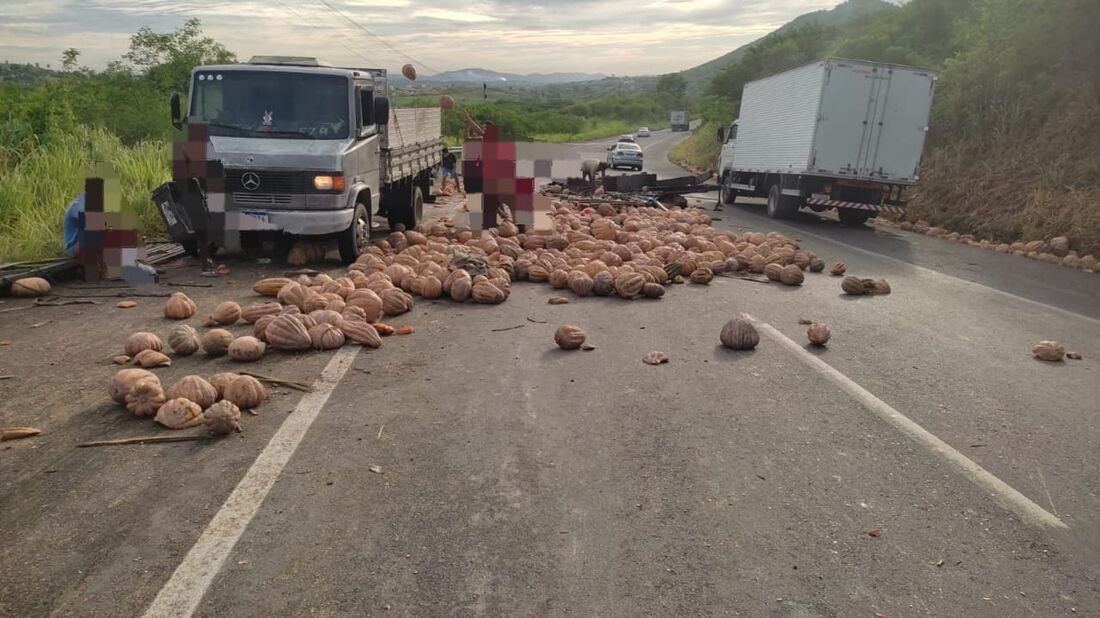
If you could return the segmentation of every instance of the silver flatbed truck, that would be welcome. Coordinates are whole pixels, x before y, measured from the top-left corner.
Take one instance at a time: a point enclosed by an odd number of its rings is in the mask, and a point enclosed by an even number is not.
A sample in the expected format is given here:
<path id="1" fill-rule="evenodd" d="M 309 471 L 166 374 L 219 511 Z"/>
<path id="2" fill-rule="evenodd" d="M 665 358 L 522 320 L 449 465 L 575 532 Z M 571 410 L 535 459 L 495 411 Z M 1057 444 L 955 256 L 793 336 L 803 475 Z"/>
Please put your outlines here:
<path id="1" fill-rule="evenodd" d="M 367 247 L 372 232 L 417 225 L 442 158 L 441 112 L 440 108 L 390 108 L 385 69 L 334 67 L 312 58 L 284 57 L 254 57 L 247 63 L 196 67 L 192 72 L 186 124 L 205 128 L 206 151 L 202 156 L 219 170 L 194 178 L 195 144 L 183 149 L 185 160 L 181 165 L 179 151 L 174 156 L 174 182 L 154 192 L 154 202 L 166 220 L 171 236 L 193 249 L 204 226 L 218 230 L 210 242 L 234 250 L 234 243 L 247 243 L 254 237 L 272 237 L 285 247 L 297 236 L 336 241 L 342 260 L 350 263 Z M 174 126 L 184 128 L 179 95 L 171 99 Z M 214 222 L 201 220 L 206 212 Z"/>

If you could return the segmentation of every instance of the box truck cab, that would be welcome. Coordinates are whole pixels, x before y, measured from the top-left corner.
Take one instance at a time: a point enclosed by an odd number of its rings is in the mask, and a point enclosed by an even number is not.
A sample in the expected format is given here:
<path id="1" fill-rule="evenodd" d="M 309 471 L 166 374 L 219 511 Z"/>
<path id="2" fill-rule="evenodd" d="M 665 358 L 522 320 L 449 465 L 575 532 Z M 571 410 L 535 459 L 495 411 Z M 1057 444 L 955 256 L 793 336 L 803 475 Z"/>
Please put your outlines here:
<path id="1" fill-rule="evenodd" d="M 371 232 L 401 225 L 412 228 L 422 215 L 424 198 L 430 194 L 430 176 L 440 163 L 442 144 L 439 108 L 396 110 L 389 108 L 386 70 L 334 67 L 312 58 L 256 57 L 243 64 L 200 66 L 192 71 L 186 123 L 199 130 L 206 150 L 189 145 L 174 154 L 187 160 L 174 167 L 173 186 L 160 189 L 155 200 L 175 240 L 192 244 L 204 225 L 217 235 L 209 241 L 234 250 L 244 236 L 266 234 L 282 240 L 302 236 L 336 241 L 343 261 L 352 262 L 368 245 Z M 179 96 L 172 95 L 173 124 L 182 130 Z M 199 155 L 213 165 L 204 169 L 193 164 Z M 193 130 L 188 138 L 197 141 Z"/>
<path id="2" fill-rule="evenodd" d="M 732 204 L 739 194 L 767 198 L 767 214 L 774 218 L 792 217 L 803 206 L 819 212 L 835 208 L 842 223 L 861 224 L 878 213 L 904 213 L 904 188 L 917 182 L 936 78 L 929 70 L 904 66 L 829 58 L 744 85 L 739 118 L 718 131 L 717 138 L 722 143 L 719 166 L 722 203 Z"/>

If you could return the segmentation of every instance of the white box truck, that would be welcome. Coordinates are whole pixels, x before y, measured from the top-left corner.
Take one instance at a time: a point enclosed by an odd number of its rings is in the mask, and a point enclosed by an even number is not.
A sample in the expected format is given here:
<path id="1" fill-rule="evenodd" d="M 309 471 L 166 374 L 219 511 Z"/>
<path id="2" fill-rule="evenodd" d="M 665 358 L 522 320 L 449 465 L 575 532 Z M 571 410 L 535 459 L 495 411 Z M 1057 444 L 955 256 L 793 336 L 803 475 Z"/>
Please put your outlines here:
<path id="1" fill-rule="evenodd" d="M 401 225 L 411 228 L 419 222 L 442 156 L 441 112 L 439 108 L 390 108 L 387 75 L 384 69 L 334 67 L 314 58 L 264 56 L 239 64 L 197 67 L 193 70 L 186 119 L 190 131 L 201 128 L 202 148 L 179 148 L 172 181 L 154 192 L 154 203 L 163 215 L 171 236 L 194 253 L 198 244 L 233 249 L 255 237 L 271 237 L 286 250 L 296 236 L 336 240 L 343 261 L 352 262 L 368 245 L 372 231 L 382 231 Z M 173 125 L 182 130 L 184 118 L 178 94 L 171 99 Z M 196 153 L 218 170 L 213 173 L 195 158 Z"/>
<path id="2" fill-rule="evenodd" d="M 880 212 L 902 213 L 904 208 L 903 189 L 917 182 L 937 75 L 929 70 L 898 65 L 829 58 L 744 85 L 739 118 L 717 132 L 722 145 L 719 166 L 720 202 L 731 205 L 739 195 L 767 198 L 767 216 L 786 219 L 805 206 L 818 212 L 836 208 L 841 222 L 858 225 Z"/>
<path id="3" fill-rule="evenodd" d="M 670 112 L 670 129 L 674 132 L 689 131 L 689 120 L 688 111 L 678 110 Z"/>

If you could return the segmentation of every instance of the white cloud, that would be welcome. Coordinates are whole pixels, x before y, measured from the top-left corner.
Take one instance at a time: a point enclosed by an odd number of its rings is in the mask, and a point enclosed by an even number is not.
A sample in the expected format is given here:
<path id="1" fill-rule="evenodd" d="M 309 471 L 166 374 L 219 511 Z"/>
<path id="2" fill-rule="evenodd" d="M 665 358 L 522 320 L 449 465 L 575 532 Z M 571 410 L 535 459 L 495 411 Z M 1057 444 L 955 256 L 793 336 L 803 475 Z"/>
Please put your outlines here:
<path id="1" fill-rule="evenodd" d="M 427 6 L 407 0 L 40 0 L 16 3 L 0 0 L 0 60 L 58 63 L 62 49 L 73 46 L 82 51 L 82 63 L 98 68 L 126 53 L 129 36 L 145 25 L 159 32 L 171 31 L 193 16 L 202 19 L 205 32 L 244 58 L 257 54 L 313 55 L 341 63 L 398 68 L 410 55 L 434 70 L 479 67 L 512 72 L 580 71 L 625 74 L 652 74 L 688 68 L 711 59 L 761 36 L 804 12 L 830 7 L 840 0 L 644 0 L 638 4 L 603 0 L 435 0 Z"/>

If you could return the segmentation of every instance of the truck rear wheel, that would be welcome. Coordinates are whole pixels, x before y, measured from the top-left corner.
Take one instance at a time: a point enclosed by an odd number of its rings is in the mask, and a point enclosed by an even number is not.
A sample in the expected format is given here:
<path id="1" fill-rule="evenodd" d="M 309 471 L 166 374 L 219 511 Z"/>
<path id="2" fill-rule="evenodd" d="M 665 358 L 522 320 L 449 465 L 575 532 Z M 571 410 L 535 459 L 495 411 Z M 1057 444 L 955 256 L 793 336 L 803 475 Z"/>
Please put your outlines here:
<path id="1" fill-rule="evenodd" d="M 794 217 L 798 210 L 798 199 L 790 196 L 783 195 L 779 184 L 773 184 L 770 189 L 767 200 L 767 214 L 769 218 L 778 219 L 789 219 Z"/>
<path id="2" fill-rule="evenodd" d="M 838 208 L 838 216 L 839 220 L 846 225 L 855 226 L 859 226 L 865 224 L 867 220 L 871 218 L 872 214 L 870 211 L 861 210 L 846 208 Z"/>
<path id="3" fill-rule="evenodd" d="M 424 197 L 420 186 L 414 185 L 410 191 L 410 200 L 407 206 L 404 210 L 404 222 L 407 229 L 414 229 L 417 224 L 422 220 L 423 216 Z"/>
<path id="4" fill-rule="evenodd" d="M 371 228 L 368 208 L 363 203 L 357 203 L 351 224 L 348 229 L 338 235 L 338 247 L 341 260 L 346 264 L 352 264 L 369 245 Z"/>

